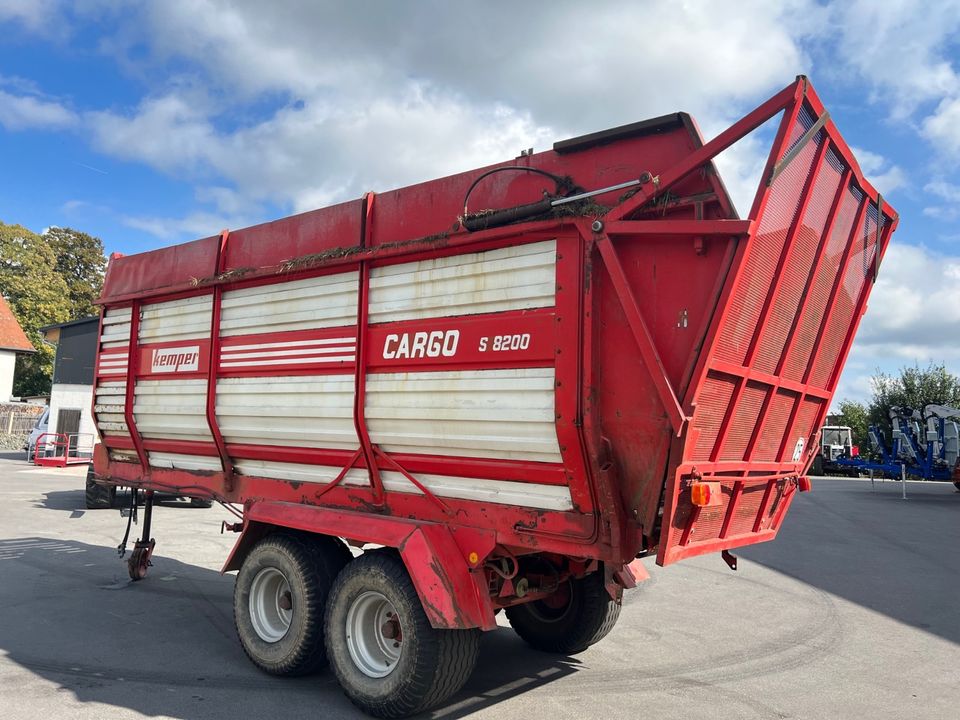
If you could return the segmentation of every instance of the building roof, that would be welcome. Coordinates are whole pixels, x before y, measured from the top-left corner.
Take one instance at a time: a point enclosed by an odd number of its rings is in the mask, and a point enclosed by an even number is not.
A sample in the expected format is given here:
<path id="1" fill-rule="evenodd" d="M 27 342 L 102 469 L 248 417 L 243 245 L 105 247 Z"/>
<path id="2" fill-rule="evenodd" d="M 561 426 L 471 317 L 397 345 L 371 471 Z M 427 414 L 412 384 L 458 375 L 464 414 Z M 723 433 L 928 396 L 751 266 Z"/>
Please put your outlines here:
<path id="1" fill-rule="evenodd" d="M 90 323 L 99 323 L 99 316 L 92 316 L 66 322 L 44 326 L 39 329 L 47 343 L 57 345 L 60 341 L 61 330 L 64 328 L 77 326 Z"/>
<path id="2" fill-rule="evenodd" d="M 8 350 L 17 352 L 32 353 L 36 351 L 33 345 L 25 334 L 18 321 L 4 298 L 0 295 L 0 350 Z"/>
<path id="3" fill-rule="evenodd" d="M 99 322 L 99 316 L 90 316 L 61 323 L 52 324 L 39 328 L 40 332 L 45 332 L 56 329 L 93 322 Z"/>

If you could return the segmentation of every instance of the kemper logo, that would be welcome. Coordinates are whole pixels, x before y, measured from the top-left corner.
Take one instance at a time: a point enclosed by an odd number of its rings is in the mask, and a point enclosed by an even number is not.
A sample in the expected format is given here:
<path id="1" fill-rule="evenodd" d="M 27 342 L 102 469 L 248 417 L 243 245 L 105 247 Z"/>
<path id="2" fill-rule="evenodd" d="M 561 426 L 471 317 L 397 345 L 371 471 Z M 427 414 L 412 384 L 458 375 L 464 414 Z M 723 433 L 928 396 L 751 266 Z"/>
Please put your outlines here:
<path id="1" fill-rule="evenodd" d="M 154 349 L 151 354 L 151 373 L 166 373 L 199 371 L 200 346 L 194 346 L 158 349 Z"/>

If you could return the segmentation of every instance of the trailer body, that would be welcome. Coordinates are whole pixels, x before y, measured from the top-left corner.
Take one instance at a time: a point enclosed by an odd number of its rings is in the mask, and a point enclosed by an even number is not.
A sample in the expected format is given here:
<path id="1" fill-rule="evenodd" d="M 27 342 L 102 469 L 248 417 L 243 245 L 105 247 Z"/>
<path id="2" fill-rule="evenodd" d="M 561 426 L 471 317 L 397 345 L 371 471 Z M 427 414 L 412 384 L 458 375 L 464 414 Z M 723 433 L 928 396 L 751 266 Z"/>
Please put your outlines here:
<path id="1" fill-rule="evenodd" d="M 897 215 L 869 184 L 806 78 L 799 79 L 705 146 L 691 117 L 680 113 L 570 140 L 508 162 L 139 255 L 111 257 L 102 298 L 101 342 L 96 365 L 95 416 L 103 440 L 94 460 L 99 481 L 208 496 L 244 505 L 243 533 L 225 569 L 237 569 L 258 540 L 278 526 L 398 549 L 434 628 L 493 628 L 495 609 L 546 597 L 555 586 L 545 576 L 582 578 L 600 571 L 613 598 L 643 575 L 633 559 L 654 552 L 660 565 L 774 538 L 803 478 Z M 746 220 L 739 218 L 712 161 L 716 155 L 775 116 L 780 118 L 760 186 Z M 565 201 L 529 219 L 545 196 Z M 565 200 L 599 188 L 615 188 L 572 202 Z M 551 569 L 538 571 L 524 558 L 537 558 Z"/>

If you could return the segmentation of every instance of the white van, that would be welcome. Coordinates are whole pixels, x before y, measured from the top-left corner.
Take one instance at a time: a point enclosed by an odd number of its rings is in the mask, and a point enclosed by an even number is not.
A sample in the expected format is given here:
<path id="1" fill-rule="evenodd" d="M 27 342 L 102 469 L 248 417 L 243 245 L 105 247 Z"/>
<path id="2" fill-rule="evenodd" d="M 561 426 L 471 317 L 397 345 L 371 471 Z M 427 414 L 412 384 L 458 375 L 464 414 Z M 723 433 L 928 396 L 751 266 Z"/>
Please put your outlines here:
<path id="1" fill-rule="evenodd" d="M 38 419 L 34 427 L 28 437 L 25 447 L 28 462 L 33 460 L 36 447 L 36 443 L 42 434 L 48 432 L 50 409 L 48 405 L 44 410 L 42 414 Z"/>

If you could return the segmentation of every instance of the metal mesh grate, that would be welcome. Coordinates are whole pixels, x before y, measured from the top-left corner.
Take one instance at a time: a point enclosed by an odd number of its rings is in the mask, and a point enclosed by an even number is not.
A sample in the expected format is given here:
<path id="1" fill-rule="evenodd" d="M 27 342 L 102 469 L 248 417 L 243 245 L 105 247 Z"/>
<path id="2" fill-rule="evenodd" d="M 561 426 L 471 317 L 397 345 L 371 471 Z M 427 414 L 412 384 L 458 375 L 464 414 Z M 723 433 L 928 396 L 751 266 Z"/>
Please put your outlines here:
<path id="1" fill-rule="evenodd" d="M 761 407 L 767 392 L 767 385 L 750 381 L 745 386 L 740 396 L 732 417 L 730 428 L 719 456 L 719 460 L 741 460 L 750 440 L 759 417 Z"/>
<path id="2" fill-rule="evenodd" d="M 798 381 L 802 379 L 810 361 L 823 315 L 843 257 L 860 201 L 858 197 L 851 192 L 845 191 L 838 210 L 838 215 L 823 251 L 823 257 L 817 268 L 808 293 L 807 308 L 798 326 L 794 342 L 784 364 L 783 374 L 786 378 Z"/>
<path id="3" fill-rule="evenodd" d="M 721 359 L 738 364 L 743 364 L 756 327 L 790 227 L 796 214 L 802 189 L 810 172 L 810 166 L 816 149 L 814 143 L 808 143 L 801 152 L 775 179 L 756 234 L 746 252 L 741 284 L 731 296 L 728 318 L 718 340 L 716 354 Z M 813 122 L 805 111 L 789 135 L 791 144 L 796 142 Z"/>
<path id="4" fill-rule="evenodd" d="M 755 484 L 746 484 L 741 492 L 727 529 L 726 537 L 731 538 L 752 533 L 766 493 L 766 481 Z M 687 538 L 687 545 L 719 539 L 733 495 L 731 486 L 724 488 L 722 505 L 702 508 Z M 677 530 L 675 544 L 682 544 L 682 530 L 688 525 L 693 509 L 687 490 L 679 498 L 677 509 L 673 516 L 672 525 Z M 769 529 L 782 500 L 785 487 L 785 483 L 781 480 L 773 483 L 767 506 L 761 518 L 761 530 Z"/>
<path id="5" fill-rule="evenodd" d="M 825 328 L 819 347 L 814 349 L 816 355 L 808 382 L 824 388 L 830 381 L 843 348 L 847 332 L 852 322 L 857 302 L 864 284 L 868 249 L 862 230 L 859 238 L 855 238 L 850 257 L 834 303 L 833 311 Z M 864 196 L 857 188 L 851 188 L 851 194 L 856 198 L 858 207 Z M 875 228 L 875 207 L 872 224 L 868 213 L 865 229 Z"/>
<path id="6" fill-rule="evenodd" d="M 772 309 L 762 330 L 761 341 L 754 366 L 764 371 L 773 373 L 777 370 L 792 327 L 802 304 L 802 295 L 811 271 L 841 178 L 840 174 L 831 163 L 825 161 L 821 166 L 815 180 L 805 212 L 794 235 L 789 257 L 789 267 L 782 275 L 782 280 L 777 293 L 773 300 Z"/>
<path id="7" fill-rule="evenodd" d="M 737 382 L 733 377 L 710 372 L 699 395 L 696 425 L 701 432 L 693 455 L 694 459 L 700 461 L 708 460 L 715 445 L 721 424 L 726 410 L 729 405 Z"/>
<path id="8" fill-rule="evenodd" d="M 794 451 L 796 441 L 802 437 L 806 443 L 816 434 L 815 425 L 823 402 L 815 398 L 805 398 L 801 403 L 792 427 L 787 437 L 787 442 L 784 447 L 783 455 L 778 460 L 785 462 L 789 462 Z"/>
<path id="9" fill-rule="evenodd" d="M 796 393 L 779 389 L 771 399 L 769 407 L 754 456 L 755 461 L 775 461 L 793 408 L 799 397 Z"/>

